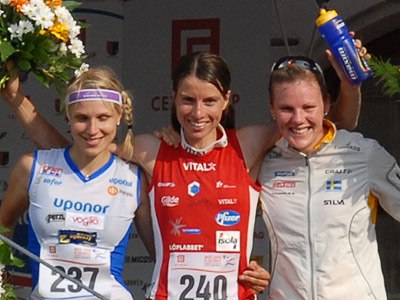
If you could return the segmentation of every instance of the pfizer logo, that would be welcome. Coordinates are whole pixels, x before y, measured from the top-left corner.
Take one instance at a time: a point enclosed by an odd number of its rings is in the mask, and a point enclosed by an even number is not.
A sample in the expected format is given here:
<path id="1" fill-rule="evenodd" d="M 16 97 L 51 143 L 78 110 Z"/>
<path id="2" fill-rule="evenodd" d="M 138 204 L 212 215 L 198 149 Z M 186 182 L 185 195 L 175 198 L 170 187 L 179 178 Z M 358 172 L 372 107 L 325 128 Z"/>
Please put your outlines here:
<path id="1" fill-rule="evenodd" d="M 233 226 L 239 223 L 240 221 L 240 215 L 238 212 L 231 210 L 223 210 L 225 211 L 218 212 L 215 217 L 216 222 L 220 225 L 223 226 Z"/>

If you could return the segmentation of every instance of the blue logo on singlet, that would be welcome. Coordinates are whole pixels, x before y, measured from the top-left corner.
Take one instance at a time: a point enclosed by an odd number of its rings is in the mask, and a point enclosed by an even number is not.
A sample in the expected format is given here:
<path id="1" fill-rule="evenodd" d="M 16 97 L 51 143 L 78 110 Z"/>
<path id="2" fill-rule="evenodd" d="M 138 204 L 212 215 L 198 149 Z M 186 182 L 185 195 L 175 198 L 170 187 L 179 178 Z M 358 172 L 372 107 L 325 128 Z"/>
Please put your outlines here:
<path id="1" fill-rule="evenodd" d="M 113 184 L 118 185 L 130 187 L 132 187 L 133 183 L 132 181 L 128 181 L 124 179 L 116 178 L 113 178 L 109 179 L 109 182 Z"/>
<path id="2" fill-rule="evenodd" d="M 221 211 L 216 214 L 215 219 L 218 224 L 222 226 L 233 226 L 239 223 L 240 221 L 240 215 L 238 212 L 231 210 L 223 210 L 225 211 Z"/>
<path id="3" fill-rule="evenodd" d="M 83 212 L 89 212 L 105 214 L 107 210 L 109 207 L 109 205 L 101 206 L 103 205 L 88 203 L 90 202 L 84 202 L 55 198 L 53 203 L 55 207 L 60 207 L 64 210 L 62 211 L 73 210 Z"/>

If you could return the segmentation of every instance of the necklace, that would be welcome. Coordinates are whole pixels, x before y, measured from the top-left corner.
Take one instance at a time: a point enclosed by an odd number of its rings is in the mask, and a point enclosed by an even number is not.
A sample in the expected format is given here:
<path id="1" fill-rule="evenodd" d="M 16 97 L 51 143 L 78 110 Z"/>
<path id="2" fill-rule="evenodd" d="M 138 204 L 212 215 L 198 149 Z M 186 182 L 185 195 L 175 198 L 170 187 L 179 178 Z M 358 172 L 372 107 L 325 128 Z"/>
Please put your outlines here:
<path id="1" fill-rule="evenodd" d="M 222 148 L 227 146 L 228 144 L 227 136 L 225 131 L 223 127 L 219 124 L 217 129 L 222 133 L 222 134 L 221 138 L 220 138 L 211 144 L 202 149 L 198 149 L 188 144 L 188 143 L 185 138 L 184 133 L 182 127 L 180 132 L 181 138 L 181 146 L 189 153 L 196 155 L 203 155 L 211 151 L 214 147 L 218 148 Z"/>

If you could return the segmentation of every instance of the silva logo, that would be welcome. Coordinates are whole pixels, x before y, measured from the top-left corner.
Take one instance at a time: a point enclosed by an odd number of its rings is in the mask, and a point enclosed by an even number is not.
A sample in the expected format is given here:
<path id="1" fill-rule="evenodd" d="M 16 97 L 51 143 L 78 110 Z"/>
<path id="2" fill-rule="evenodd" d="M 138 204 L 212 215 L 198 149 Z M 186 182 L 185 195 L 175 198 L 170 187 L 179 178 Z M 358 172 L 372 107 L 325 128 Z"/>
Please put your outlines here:
<path id="1" fill-rule="evenodd" d="M 340 199 L 342 200 L 324 200 L 323 203 L 326 207 L 327 205 L 332 206 L 345 205 L 345 203 L 344 199 Z"/>
<path id="2" fill-rule="evenodd" d="M 233 226 L 239 223 L 240 221 L 240 215 L 238 212 L 231 210 L 223 210 L 225 211 L 218 212 L 215 217 L 216 223 L 222 226 Z"/>
<path id="3" fill-rule="evenodd" d="M 188 194 L 193 197 L 194 196 L 200 192 L 200 183 L 199 183 L 195 181 L 194 181 L 188 185 Z"/>
<path id="4" fill-rule="evenodd" d="M 183 163 L 183 166 L 185 171 L 196 171 L 203 172 L 216 171 L 216 164 L 214 163 L 203 163 L 189 162 L 185 162 L 187 163 Z"/>

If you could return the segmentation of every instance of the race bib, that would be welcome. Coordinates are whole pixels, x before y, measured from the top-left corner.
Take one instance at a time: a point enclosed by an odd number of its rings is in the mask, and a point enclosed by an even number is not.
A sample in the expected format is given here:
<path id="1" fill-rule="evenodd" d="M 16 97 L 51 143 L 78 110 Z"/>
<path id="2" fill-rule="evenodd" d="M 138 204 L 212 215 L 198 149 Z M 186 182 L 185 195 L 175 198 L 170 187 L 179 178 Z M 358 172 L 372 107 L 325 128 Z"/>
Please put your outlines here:
<path id="1" fill-rule="evenodd" d="M 110 252 L 106 250 L 74 244 L 66 244 L 60 245 L 42 245 L 40 258 L 79 281 L 86 286 L 100 294 L 109 298 L 113 279 L 110 273 Z M 42 264 L 40 264 L 39 275 L 38 290 L 40 295 L 47 298 L 64 298 L 73 297 L 92 296 L 92 293 L 81 287 Z"/>
<path id="2" fill-rule="evenodd" d="M 195 252 L 174 252 L 170 254 L 168 274 L 168 300 L 181 300 L 198 299 L 215 300 L 238 299 L 238 282 L 239 254 L 215 253 Z"/>

